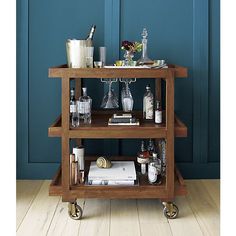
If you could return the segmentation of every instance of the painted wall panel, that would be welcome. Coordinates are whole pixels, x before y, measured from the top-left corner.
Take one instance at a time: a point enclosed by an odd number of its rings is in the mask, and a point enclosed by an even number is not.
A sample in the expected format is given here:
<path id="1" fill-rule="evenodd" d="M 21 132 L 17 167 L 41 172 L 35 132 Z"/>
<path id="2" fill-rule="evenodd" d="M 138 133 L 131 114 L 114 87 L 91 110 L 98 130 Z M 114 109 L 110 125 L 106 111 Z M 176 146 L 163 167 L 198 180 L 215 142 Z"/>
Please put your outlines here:
<path id="1" fill-rule="evenodd" d="M 66 38 L 85 38 L 91 25 L 95 23 L 97 27 L 94 40 L 95 44 L 95 59 L 98 59 L 98 47 L 104 45 L 108 47 L 108 61 L 112 62 L 117 58 L 123 59 L 123 51 L 118 49 L 122 40 L 141 40 L 141 32 L 143 27 L 147 27 L 149 34 L 148 55 L 153 59 L 165 59 L 170 63 L 174 63 L 188 67 L 189 73 L 189 79 L 177 79 L 175 86 L 175 110 L 178 115 L 188 126 L 188 138 L 175 140 L 175 154 L 179 167 L 185 176 L 189 178 L 214 178 L 219 177 L 219 164 L 220 156 L 219 152 L 220 136 L 219 123 L 220 119 L 219 92 L 220 88 L 219 39 L 219 16 L 220 0 L 214 0 L 149 0 L 145 1 L 137 0 L 66 0 L 40 0 L 23 0 L 17 2 L 17 97 L 17 174 L 18 178 L 52 178 L 60 160 L 60 139 L 48 138 L 47 129 L 60 112 L 61 100 L 60 94 L 61 90 L 60 80 L 54 79 L 48 79 L 48 67 L 66 63 L 65 46 Z M 88 154 L 110 154 L 135 155 L 140 146 L 140 140 L 122 140 L 118 141 L 86 140 L 86 149 Z M 83 85 L 88 86 L 88 92 L 93 98 L 93 108 L 99 108 L 103 94 L 108 88 L 98 81 L 83 80 Z M 135 84 L 131 84 L 130 88 L 135 100 L 134 109 L 142 109 L 142 99 L 147 81 L 154 88 L 153 80 L 146 81 L 138 80 Z M 113 87 L 118 94 L 121 90 L 122 84 L 117 84 Z M 136 60 L 141 56 L 137 53 Z M 203 122 L 205 117 L 208 122 Z"/>
<path id="2" fill-rule="evenodd" d="M 165 59 L 169 63 L 174 63 L 188 67 L 189 71 L 189 79 L 178 79 L 175 84 L 176 93 L 175 94 L 175 108 L 177 115 L 189 126 L 189 137 L 186 139 L 182 139 L 176 140 L 176 158 L 178 162 L 192 162 L 192 135 L 193 97 L 192 90 L 193 82 L 192 78 L 193 62 L 193 2 L 186 0 L 177 1 L 171 0 L 145 1 L 145 5 L 142 0 L 131 0 L 129 1 L 121 0 L 121 29 L 120 40 L 141 41 L 141 34 L 143 27 L 146 27 L 148 31 L 148 54 L 151 59 Z M 131 85 L 132 93 L 134 97 L 135 104 L 134 105 L 135 109 L 142 109 L 142 100 L 145 90 L 145 86 L 148 82 L 154 89 L 154 80 L 141 80 L 136 83 Z M 124 153 L 127 150 L 125 142 L 121 142 L 121 147 Z M 120 57 L 122 58 L 124 52 L 121 51 Z M 139 59 L 141 52 L 135 58 Z M 136 145 L 141 142 L 140 141 L 136 141 Z"/>
<path id="3" fill-rule="evenodd" d="M 58 0 L 29 1 L 29 162 L 60 162 L 60 139 L 56 139 L 48 138 L 47 128 L 61 112 L 61 80 L 48 79 L 48 67 L 57 65 L 66 63 L 65 43 L 68 38 L 77 38 L 81 39 L 86 38 L 92 24 L 96 23 L 97 29 L 94 36 L 94 41 L 95 47 L 99 45 L 103 45 L 104 39 L 104 1 L 82 1 L 72 0 L 66 1 Z M 96 97 L 101 97 L 103 92 L 103 87 L 99 81 L 84 81 L 84 85 L 89 87 L 88 93 Z M 99 107 L 99 100 L 94 100 L 93 107 Z M 97 49 L 95 52 L 97 57 Z M 99 141 L 94 142 L 99 144 Z"/>

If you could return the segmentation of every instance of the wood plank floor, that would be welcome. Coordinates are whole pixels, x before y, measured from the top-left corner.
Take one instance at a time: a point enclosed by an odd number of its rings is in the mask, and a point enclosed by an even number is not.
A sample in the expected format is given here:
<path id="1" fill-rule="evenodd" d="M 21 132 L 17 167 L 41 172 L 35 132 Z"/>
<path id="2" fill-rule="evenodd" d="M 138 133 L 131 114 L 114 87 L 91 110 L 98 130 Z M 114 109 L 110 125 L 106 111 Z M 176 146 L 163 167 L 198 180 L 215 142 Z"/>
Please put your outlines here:
<path id="1" fill-rule="evenodd" d="M 46 235 L 55 236 L 61 235 L 66 236 L 138 236 L 153 236 L 157 235 L 164 236 L 196 236 L 215 236 L 220 235 L 220 180 L 186 180 L 189 193 L 187 197 L 178 197 L 175 202 L 180 209 L 180 213 L 178 218 L 174 220 L 168 220 L 163 216 L 161 203 L 157 200 L 152 199 L 134 200 L 114 200 L 80 199 L 79 203 L 83 210 L 83 219 L 79 221 L 72 220 L 68 217 L 67 210 L 67 203 L 62 203 L 61 197 L 48 197 L 48 188 L 50 181 L 31 181 L 19 180 L 17 183 L 16 220 L 17 224 L 16 227 L 17 235 L 32 236 L 42 236 Z"/>

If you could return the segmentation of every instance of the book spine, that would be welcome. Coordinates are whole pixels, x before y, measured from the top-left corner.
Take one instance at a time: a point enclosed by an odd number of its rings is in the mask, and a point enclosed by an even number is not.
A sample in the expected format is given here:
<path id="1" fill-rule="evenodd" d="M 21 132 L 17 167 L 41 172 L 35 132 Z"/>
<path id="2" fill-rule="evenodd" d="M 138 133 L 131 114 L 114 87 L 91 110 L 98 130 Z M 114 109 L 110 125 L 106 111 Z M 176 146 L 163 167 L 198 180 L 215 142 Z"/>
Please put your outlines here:
<path id="1" fill-rule="evenodd" d="M 134 118 L 111 118 L 111 123 L 135 123 L 136 121 L 136 119 Z"/>

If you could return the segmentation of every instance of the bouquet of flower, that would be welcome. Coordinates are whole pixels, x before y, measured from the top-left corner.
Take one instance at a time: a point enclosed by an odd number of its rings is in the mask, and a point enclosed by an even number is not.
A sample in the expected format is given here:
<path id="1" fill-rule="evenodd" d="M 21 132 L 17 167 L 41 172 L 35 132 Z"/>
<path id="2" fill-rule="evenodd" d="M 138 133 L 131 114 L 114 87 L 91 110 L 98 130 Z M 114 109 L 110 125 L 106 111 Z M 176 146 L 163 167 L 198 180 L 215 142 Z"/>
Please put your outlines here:
<path id="1" fill-rule="evenodd" d="M 142 50 L 142 44 L 138 42 L 132 42 L 125 40 L 127 41 L 122 41 L 122 45 L 121 49 L 124 50 L 126 50 L 132 52 L 132 53 L 139 52 Z"/>

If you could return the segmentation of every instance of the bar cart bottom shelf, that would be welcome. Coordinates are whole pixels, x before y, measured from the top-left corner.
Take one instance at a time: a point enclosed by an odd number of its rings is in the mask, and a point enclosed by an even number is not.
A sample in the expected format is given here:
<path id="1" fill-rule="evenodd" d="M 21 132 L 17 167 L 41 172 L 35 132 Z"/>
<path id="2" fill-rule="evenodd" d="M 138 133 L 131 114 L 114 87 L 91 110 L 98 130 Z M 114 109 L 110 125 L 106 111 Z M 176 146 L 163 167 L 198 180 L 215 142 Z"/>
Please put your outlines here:
<path id="1" fill-rule="evenodd" d="M 82 215 L 82 210 L 78 204 L 77 206 L 76 199 L 79 198 L 116 199 L 131 199 L 156 198 L 161 200 L 163 205 L 163 213 L 165 217 L 169 219 L 173 219 L 177 217 L 179 211 L 177 206 L 171 201 L 175 200 L 168 198 L 168 191 L 167 193 L 165 178 L 161 185 L 150 185 L 146 179 L 139 175 L 139 184 L 132 186 L 90 186 L 83 184 L 71 186 L 69 191 L 67 195 L 68 202 L 68 213 L 71 218 L 76 220 L 81 219 Z M 61 166 L 56 173 L 50 185 L 49 192 L 49 196 L 61 196 L 63 195 L 61 179 Z M 187 195 L 187 190 L 183 179 L 178 169 L 175 166 L 175 183 L 174 196 L 182 196 Z"/>

